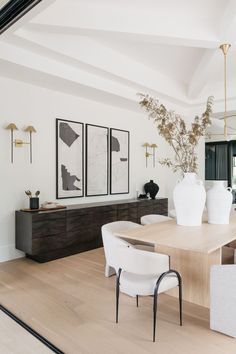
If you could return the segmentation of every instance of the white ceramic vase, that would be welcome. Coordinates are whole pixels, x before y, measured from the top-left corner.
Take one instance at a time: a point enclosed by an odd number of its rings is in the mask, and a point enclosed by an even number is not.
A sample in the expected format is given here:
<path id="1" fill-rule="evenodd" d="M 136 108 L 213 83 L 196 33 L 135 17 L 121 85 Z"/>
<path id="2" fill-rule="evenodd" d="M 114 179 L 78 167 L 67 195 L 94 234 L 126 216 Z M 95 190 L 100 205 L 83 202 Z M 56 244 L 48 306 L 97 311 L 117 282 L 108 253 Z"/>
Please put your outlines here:
<path id="1" fill-rule="evenodd" d="M 212 188 L 208 190 L 207 195 L 207 203 L 208 219 L 208 223 L 213 224 L 229 224 L 229 219 L 232 206 L 232 200 L 233 198 L 232 193 L 232 189 L 230 188 L 225 188 L 224 183 L 224 181 L 214 181 L 213 184 Z"/>
<path id="2" fill-rule="evenodd" d="M 198 179 L 196 173 L 185 173 L 182 181 L 175 186 L 173 196 L 176 214 L 177 225 L 190 226 L 200 226 L 202 223 L 202 216 L 205 204 L 206 198 L 206 193 L 202 181 Z"/>

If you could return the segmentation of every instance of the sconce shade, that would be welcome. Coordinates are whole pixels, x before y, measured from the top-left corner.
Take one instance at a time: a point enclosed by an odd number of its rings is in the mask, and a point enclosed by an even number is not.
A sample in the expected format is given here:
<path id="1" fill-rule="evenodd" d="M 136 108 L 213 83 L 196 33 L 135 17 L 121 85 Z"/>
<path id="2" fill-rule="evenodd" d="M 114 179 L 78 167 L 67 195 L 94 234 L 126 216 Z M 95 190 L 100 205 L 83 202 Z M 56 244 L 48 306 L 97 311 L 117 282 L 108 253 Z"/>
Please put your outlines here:
<path id="1" fill-rule="evenodd" d="M 157 148 L 157 146 L 154 142 L 154 144 L 151 144 L 150 147 L 153 148 Z"/>
<path id="2" fill-rule="evenodd" d="M 150 144 L 149 143 L 145 143 L 144 142 L 143 147 L 150 147 Z"/>
<path id="3" fill-rule="evenodd" d="M 15 123 L 11 123 L 4 129 L 13 130 L 18 130 L 17 125 L 16 127 Z"/>
<path id="4" fill-rule="evenodd" d="M 32 132 L 36 133 L 36 129 L 32 126 L 28 126 L 27 128 L 26 126 L 25 132 L 31 132 L 32 134 Z"/>
<path id="5" fill-rule="evenodd" d="M 231 44 L 221 44 L 223 45 L 219 45 L 221 46 L 219 47 L 222 51 L 225 56 L 227 55 L 228 51 L 231 46 Z"/>

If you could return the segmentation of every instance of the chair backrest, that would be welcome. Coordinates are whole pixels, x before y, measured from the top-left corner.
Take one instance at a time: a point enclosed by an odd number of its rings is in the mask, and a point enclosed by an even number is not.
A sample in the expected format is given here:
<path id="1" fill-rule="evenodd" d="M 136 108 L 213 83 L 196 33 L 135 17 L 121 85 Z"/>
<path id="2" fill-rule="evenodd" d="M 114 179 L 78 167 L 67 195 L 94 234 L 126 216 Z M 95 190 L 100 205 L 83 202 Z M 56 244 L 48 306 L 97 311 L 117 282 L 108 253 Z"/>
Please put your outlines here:
<path id="1" fill-rule="evenodd" d="M 142 225 L 146 225 L 150 224 L 163 222 L 173 220 L 170 217 L 158 214 L 148 214 L 150 215 L 145 215 L 141 217 L 141 223 Z"/>
<path id="2" fill-rule="evenodd" d="M 162 254 L 154 253 L 146 251 L 133 248 L 129 248 L 119 245 L 117 251 L 118 263 L 120 268 L 124 271 L 136 274 L 143 275 L 159 274 L 165 272 L 169 270 L 169 256 Z"/>
<path id="3" fill-rule="evenodd" d="M 128 221 L 116 221 L 118 222 L 114 222 L 103 225 L 101 229 L 102 231 L 102 236 L 106 260 L 108 264 L 117 270 L 119 267 L 117 256 L 117 250 L 118 246 L 128 247 L 132 247 L 132 245 L 124 240 L 118 237 L 114 236 L 114 233 L 118 232 L 122 230 L 126 230 L 138 227 L 141 225 Z"/>

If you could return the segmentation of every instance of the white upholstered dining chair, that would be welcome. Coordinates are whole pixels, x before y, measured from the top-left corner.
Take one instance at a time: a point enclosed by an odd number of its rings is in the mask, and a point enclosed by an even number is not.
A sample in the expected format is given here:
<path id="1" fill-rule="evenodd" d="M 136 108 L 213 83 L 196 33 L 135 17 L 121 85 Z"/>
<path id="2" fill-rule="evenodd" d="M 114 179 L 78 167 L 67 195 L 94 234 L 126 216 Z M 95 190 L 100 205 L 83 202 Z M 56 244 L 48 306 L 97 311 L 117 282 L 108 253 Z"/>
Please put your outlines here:
<path id="1" fill-rule="evenodd" d="M 176 213 L 175 209 L 171 209 L 170 211 L 169 209 L 169 217 L 171 217 L 173 219 L 177 218 L 176 217 Z"/>
<path id="2" fill-rule="evenodd" d="M 154 247 L 149 244 L 138 244 L 134 242 L 128 242 L 114 235 L 115 233 L 124 230 L 134 229 L 142 225 L 129 221 L 116 221 L 103 225 L 101 229 L 104 249 L 106 261 L 105 270 L 105 276 L 108 277 L 116 273 L 118 270 L 116 251 L 118 246 L 121 245 L 128 247 L 133 247 L 144 250 L 152 252 L 154 251 Z"/>
<path id="3" fill-rule="evenodd" d="M 214 265 L 211 267 L 210 290 L 210 329 L 223 333 L 232 337 L 236 338 L 236 265 L 234 264 L 226 265 Z"/>
<path id="4" fill-rule="evenodd" d="M 180 323 L 182 327 L 182 280 L 180 275 L 177 271 L 169 269 L 169 256 L 163 254 L 153 253 L 136 249 L 131 247 L 126 247 L 119 245 L 117 251 L 117 264 L 119 264 L 119 269 L 116 278 L 116 323 L 118 323 L 119 299 L 119 293 L 121 292 L 133 297 L 136 297 L 138 307 L 138 296 L 154 296 L 153 305 L 153 342 L 155 342 L 157 308 L 158 295 L 161 293 L 178 286 L 179 288 L 179 301 Z"/>
<path id="5" fill-rule="evenodd" d="M 142 225 L 147 225 L 151 224 L 158 223 L 166 221 L 173 220 L 173 218 L 170 218 L 170 217 L 158 214 L 150 214 L 148 215 L 142 216 L 140 220 Z"/>

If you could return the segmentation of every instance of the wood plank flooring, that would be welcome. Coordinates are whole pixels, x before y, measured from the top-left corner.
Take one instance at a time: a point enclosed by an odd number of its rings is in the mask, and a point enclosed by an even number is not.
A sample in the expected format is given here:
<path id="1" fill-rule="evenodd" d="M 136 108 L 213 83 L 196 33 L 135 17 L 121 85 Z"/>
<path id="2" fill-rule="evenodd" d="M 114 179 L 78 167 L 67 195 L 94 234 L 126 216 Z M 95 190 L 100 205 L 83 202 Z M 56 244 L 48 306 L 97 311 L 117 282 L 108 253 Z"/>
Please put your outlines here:
<path id="1" fill-rule="evenodd" d="M 164 295 L 160 296 L 158 313 L 157 342 L 152 344 L 152 297 L 140 298 L 140 306 L 136 309 L 135 300 L 121 293 L 120 306 L 120 323 L 115 325 L 115 277 L 104 278 L 104 258 L 103 249 L 98 249 L 51 262 L 39 264 L 26 258 L 0 264 L 0 302 L 10 310 L 67 354 L 145 354 L 150 353 L 175 354 L 236 354 L 236 340 L 219 333 L 214 332 L 209 329 L 209 313 L 207 309 L 184 302 L 184 327 L 179 327 L 178 322 L 178 308 L 177 299 Z M 23 329 L 2 314 L 0 320 L 0 353 L 8 354 L 12 353 L 23 354 L 41 354 L 48 353 L 50 349 L 39 347 L 27 352 L 25 345 L 28 339 L 17 341 L 17 335 L 21 339 Z"/>
<path id="2" fill-rule="evenodd" d="M 23 354 L 21 353 L 28 354 L 52 354 L 52 351 L 45 346 L 34 337 L 26 331 L 15 322 L 2 312 L 0 312 L 0 353 L 3 354 Z"/>

